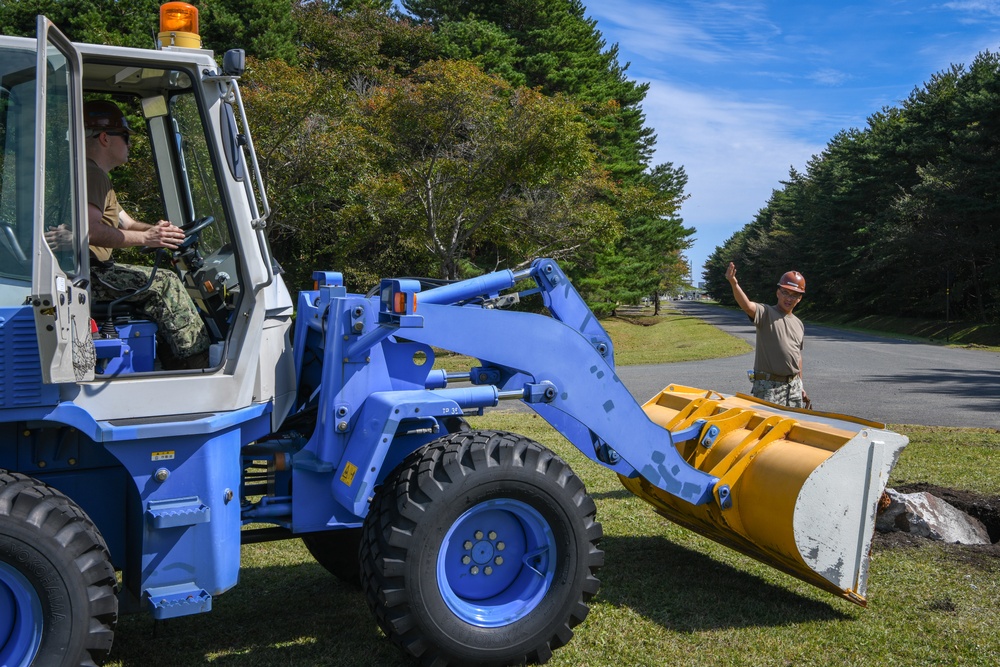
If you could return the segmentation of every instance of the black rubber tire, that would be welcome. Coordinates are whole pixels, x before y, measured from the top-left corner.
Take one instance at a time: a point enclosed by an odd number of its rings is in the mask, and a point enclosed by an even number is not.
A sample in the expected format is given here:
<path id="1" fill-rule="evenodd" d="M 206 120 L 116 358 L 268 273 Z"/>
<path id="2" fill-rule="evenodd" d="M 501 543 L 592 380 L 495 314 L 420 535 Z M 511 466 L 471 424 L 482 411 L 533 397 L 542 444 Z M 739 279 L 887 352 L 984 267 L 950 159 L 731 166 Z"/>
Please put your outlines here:
<path id="1" fill-rule="evenodd" d="M 310 553 L 317 562 L 329 572 L 339 579 L 359 589 L 361 588 L 359 551 L 362 533 L 362 528 L 348 528 L 333 531 L 312 533 L 303 535 L 301 539 Z"/>
<path id="2" fill-rule="evenodd" d="M 362 585 L 369 605 L 383 631 L 395 643 L 425 664 L 483 666 L 546 662 L 554 650 L 571 640 L 572 628 L 584 620 L 589 610 L 587 603 L 601 586 L 596 575 L 605 557 L 598 544 L 603 535 L 594 504 L 581 481 L 564 461 L 540 444 L 516 434 L 490 431 L 470 431 L 451 434 L 432 442 L 408 456 L 377 491 L 364 527 L 361 549 Z M 445 537 L 471 514 L 499 503 L 528 508 L 525 512 L 540 517 L 551 534 L 553 578 L 538 602 L 512 622 L 494 622 L 490 627 L 463 619 L 446 600 L 443 590 L 451 591 L 451 583 L 438 581 L 439 554 L 451 554 Z M 456 532 L 451 545 L 461 539 Z"/>
<path id="3" fill-rule="evenodd" d="M 21 474 L 0 470 L 0 563 L 19 574 L 41 604 L 42 635 L 32 665 L 90 666 L 103 664 L 111 648 L 118 617 L 118 585 L 107 547 L 97 528 L 81 508 L 66 496 L 39 481 Z"/>

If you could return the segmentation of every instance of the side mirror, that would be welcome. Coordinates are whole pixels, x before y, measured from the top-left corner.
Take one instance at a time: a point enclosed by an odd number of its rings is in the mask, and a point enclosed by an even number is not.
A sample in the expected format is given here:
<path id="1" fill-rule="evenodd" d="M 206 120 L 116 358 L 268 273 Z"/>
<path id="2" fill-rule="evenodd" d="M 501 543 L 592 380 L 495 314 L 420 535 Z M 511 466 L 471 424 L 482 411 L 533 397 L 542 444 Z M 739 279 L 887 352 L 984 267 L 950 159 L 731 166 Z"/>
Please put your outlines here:
<path id="1" fill-rule="evenodd" d="M 223 71 L 226 75 L 235 76 L 241 76 L 245 70 L 245 51 L 242 49 L 231 49 L 224 54 L 223 61 Z"/>

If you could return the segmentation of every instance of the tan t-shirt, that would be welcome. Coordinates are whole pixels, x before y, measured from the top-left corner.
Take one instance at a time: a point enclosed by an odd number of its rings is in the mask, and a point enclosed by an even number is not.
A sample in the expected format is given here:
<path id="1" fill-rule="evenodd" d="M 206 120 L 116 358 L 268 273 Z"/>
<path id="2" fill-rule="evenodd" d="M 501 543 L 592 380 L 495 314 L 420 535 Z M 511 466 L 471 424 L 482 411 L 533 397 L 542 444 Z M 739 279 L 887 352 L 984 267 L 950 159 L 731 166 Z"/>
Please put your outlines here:
<path id="1" fill-rule="evenodd" d="M 118 228 L 120 224 L 119 216 L 121 209 L 109 177 L 96 163 L 88 159 L 86 172 L 87 190 L 87 202 L 104 211 L 101 222 L 114 228 Z M 111 261 L 113 249 L 98 246 L 90 245 L 90 251 L 95 258 L 102 262 Z"/>
<path id="2" fill-rule="evenodd" d="M 804 324 L 793 313 L 785 314 L 775 306 L 758 303 L 753 321 L 757 331 L 754 370 L 777 375 L 797 375 L 801 373 L 801 355 L 804 345 Z"/>

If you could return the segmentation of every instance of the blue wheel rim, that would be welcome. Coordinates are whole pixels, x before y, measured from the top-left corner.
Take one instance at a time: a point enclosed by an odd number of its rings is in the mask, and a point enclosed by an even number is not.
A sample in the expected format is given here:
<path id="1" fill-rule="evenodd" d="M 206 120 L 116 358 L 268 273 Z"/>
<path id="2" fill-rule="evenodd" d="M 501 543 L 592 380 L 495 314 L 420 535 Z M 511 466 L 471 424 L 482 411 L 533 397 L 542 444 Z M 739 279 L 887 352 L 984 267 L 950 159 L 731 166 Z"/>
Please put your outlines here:
<path id="1" fill-rule="evenodd" d="M 42 612 L 41 603 L 34 589 L 26 578 L 8 564 L 0 562 L 0 664 L 26 667 L 31 664 L 41 642 L 42 632 Z"/>
<path id="2" fill-rule="evenodd" d="M 557 560 L 556 540 L 548 523 L 537 510 L 522 502 L 511 499 L 499 499 L 480 503 L 459 517 L 445 536 L 437 561 L 437 578 L 440 592 L 449 609 L 465 622 L 478 627 L 500 627 L 517 621 L 533 611 L 552 587 Z"/>

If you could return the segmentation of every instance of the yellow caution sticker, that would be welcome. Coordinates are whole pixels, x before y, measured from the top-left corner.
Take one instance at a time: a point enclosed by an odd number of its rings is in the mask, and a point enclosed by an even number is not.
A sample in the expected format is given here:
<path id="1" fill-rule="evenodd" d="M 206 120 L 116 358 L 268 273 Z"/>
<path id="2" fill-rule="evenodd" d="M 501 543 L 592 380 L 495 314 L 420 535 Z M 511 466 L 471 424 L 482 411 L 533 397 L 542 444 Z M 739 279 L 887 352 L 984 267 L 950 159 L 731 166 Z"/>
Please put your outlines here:
<path id="1" fill-rule="evenodd" d="M 175 451 L 171 450 L 170 451 L 154 452 L 151 453 L 151 461 L 160 461 L 173 460 L 175 457 Z"/>
<path id="2" fill-rule="evenodd" d="M 358 469 L 357 466 L 350 462 L 347 462 L 340 479 L 345 485 L 350 486 L 352 485 L 354 477 Z"/>

